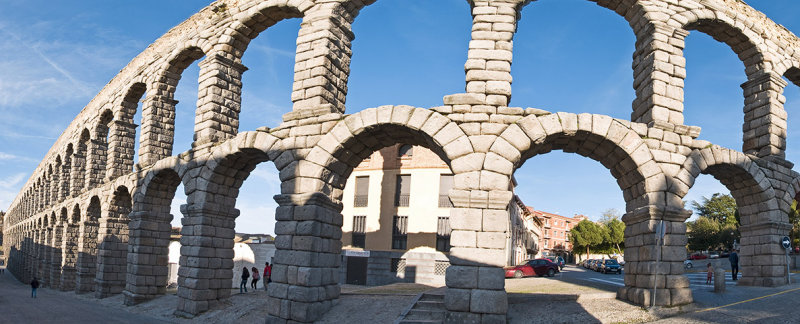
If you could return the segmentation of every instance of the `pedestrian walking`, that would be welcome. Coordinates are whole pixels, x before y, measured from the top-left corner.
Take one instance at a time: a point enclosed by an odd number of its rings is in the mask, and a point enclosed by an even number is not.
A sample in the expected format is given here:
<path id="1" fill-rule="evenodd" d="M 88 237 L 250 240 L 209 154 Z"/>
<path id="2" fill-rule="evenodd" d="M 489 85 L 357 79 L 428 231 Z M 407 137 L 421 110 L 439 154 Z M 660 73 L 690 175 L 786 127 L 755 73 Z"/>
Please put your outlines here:
<path id="1" fill-rule="evenodd" d="M 247 283 L 250 276 L 249 272 L 247 268 L 248 267 L 243 267 L 243 270 L 241 276 L 240 290 L 240 294 L 244 293 L 242 292 L 247 292 Z"/>
<path id="2" fill-rule="evenodd" d="M 738 281 L 738 272 L 739 268 L 738 265 L 739 259 L 738 254 L 736 249 L 734 249 L 729 256 L 729 260 L 731 265 L 732 273 L 732 277 L 734 281 Z"/>
<path id="3" fill-rule="evenodd" d="M 38 288 L 40 284 L 38 280 L 34 277 L 30 284 L 32 289 L 31 296 L 33 298 L 37 298 L 37 288 Z"/>
<path id="4" fill-rule="evenodd" d="M 711 282 L 713 275 L 713 268 L 710 262 L 707 265 L 707 278 L 706 285 L 711 284 Z"/>
<path id="5" fill-rule="evenodd" d="M 256 288 L 257 290 L 257 282 L 260 280 L 258 270 L 256 267 L 252 267 L 252 277 L 251 286 L 255 292 Z"/>
<path id="6" fill-rule="evenodd" d="M 271 272 L 272 266 L 268 263 L 270 262 L 265 262 L 265 266 L 263 276 L 263 282 L 264 290 L 267 291 L 267 286 L 269 285 L 267 284 L 271 282 Z"/>

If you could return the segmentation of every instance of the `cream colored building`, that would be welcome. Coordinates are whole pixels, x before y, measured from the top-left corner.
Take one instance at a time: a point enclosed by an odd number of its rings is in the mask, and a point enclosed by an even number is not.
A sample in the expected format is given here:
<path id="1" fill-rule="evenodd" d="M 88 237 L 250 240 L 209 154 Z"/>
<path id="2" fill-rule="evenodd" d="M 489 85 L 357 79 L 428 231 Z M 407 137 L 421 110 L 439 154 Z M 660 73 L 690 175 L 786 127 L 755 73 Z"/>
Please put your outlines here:
<path id="1" fill-rule="evenodd" d="M 348 179 L 343 194 L 343 221 L 341 283 L 378 285 L 396 282 L 413 282 L 433 284 L 444 284 L 444 276 L 448 263 L 450 233 L 449 218 L 451 205 L 448 194 L 453 184 L 453 176 L 448 166 L 433 152 L 423 147 L 406 145 L 395 145 L 376 151 L 355 169 Z M 515 264 L 536 254 L 538 235 L 528 228 L 532 224 L 531 215 L 516 195 L 513 204 L 509 204 L 508 264 Z"/>

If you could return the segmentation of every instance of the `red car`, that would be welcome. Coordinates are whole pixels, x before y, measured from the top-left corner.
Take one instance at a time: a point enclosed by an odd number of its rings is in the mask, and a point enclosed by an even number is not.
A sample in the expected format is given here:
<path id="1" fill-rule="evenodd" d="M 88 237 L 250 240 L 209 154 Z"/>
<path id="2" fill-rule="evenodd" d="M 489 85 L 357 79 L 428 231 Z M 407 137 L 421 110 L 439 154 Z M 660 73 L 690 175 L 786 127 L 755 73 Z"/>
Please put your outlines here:
<path id="1" fill-rule="evenodd" d="M 708 257 L 708 255 L 697 253 L 693 254 L 689 257 L 689 260 L 698 260 L 707 259 Z"/>
<path id="2" fill-rule="evenodd" d="M 551 277 L 559 272 L 559 265 L 547 259 L 535 259 L 533 260 L 529 260 L 522 264 L 511 267 L 505 267 L 505 278 L 519 278 L 536 275 L 537 276 L 542 276 L 546 275 Z"/>

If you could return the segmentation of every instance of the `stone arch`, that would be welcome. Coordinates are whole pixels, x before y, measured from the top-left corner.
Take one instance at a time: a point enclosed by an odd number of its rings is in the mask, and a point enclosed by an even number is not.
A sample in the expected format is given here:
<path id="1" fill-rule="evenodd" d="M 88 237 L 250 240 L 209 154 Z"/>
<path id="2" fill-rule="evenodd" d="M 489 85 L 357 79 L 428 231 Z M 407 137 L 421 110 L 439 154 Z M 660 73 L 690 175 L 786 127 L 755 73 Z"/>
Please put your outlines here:
<path id="1" fill-rule="evenodd" d="M 170 214 L 171 203 L 178 187 L 181 183 L 181 177 L 175 170 L 166 166 L 161 167 L 158 162 L 141 182 L 134 194 L 133 210 L 130 214 L 129 239 L 128 252 L 130 256 L 127 266 L 127 279 L 124 293 L 126 305 L 134 305 L 166 293 L 168 271 L 168 248 L 171 231 L 171 222 L 174 216 Z"/>
<path id="2" fill-rule="evenodd" d="M 107 209 L 100 219 L 98 232 L 97 263 L 104 266 L 97 269 L 96 278 L 96 297 L 103 298 L 120 293 L 125 289 L 129 230 L 128 227 L 129 217 L 132 207 L 132 199 L 127 187 L 119 185 L 113 193 L 107 203 Z"/>
<path id="3" fill-rule="evenodd" d="M 72 197 L 79 195 L 86 186 L 87 182 L 87 173 L 89 172 L 88 167 L 89 165 L 87 161 L 90 143 L 90 133 L 88 129 L 83 129 L 78 141 L 75 146 L 75 150 L 73 154 L 72 181 Z"/>
<path id="4" fill-rule="evenodd" d="M 63 260 L 60 280 L 59 289 L 63 291 L 68 291 L 75 290 L 77 279 L 77 265 L 79 254 L 78 242 L 81 235 L 80 231 L 81 225 L 81 209 L 79 204 L 75 204 L 72 209 L 72 213 L 65 225 L 62 237 L 63 242 L 62 247 L 63 252 L 62 256 Z"/>
<path id="5" fill-rule="evenodd" d="M 265 131 L 242 132 L 214 148 L 200 173 L 206 176 L 188 179 L 193 185 L 187 185 L 188 204 L 182 207 L 185 223 L 198 225 L 182 228 L 182 246 L 178 282 L 181 300 L 177 311 L 196 315 L 230 296 L 230 280 L 233 276 L 233 252 L 235 220 L 239 213 L 235 206 L 240 187 L 257 164 L 276 159 L 281 152 L 279 139 Z M 221 274 L 214 278 L 200 277 L 196 274 L 202 269 L 199 265 L 207 263 L 219 265 L 215 272 Z M 214 247 L 203 244 L 210 232 L 214 232 Z"/>
<path id="6" fill-rule="evenodd" d="M 728 188 L 736 201 L 740 216 L 741 250 L 740 266 L 742 270 L 742 277 L 739 282 L 740 285 L 773 286 L 786 284 L 785 262 L 782 258 L 784 252 L 777 243 L 791 229 L 786 212 L 782 210 L 777 193 L 766 174 L 749 156 L 740 152 L 716 146 L 692 151 L 678 175 L 673 187 L 677 193 L 684 196 L 699 174 L 710 174 Z"/>
<path id="7" fill-rule="evenodd" d="M 157 161 L 172 155 L 174 139 L 175 121 L 175 111 L 177 102 L 174 98 L 174 94 L 182 73 L 192 63 L 207 54 L 199 45 L 188 43 L 170 53 L 164 64 L 154 75 L 154 79 L 146 93 L 142 114 L 142 130 L 139 155 L 140 155 L 139 163 L 145 166 L 151 165 Z"/>
<path id="8" fill-rule="evenodd" d="M 109 162 L 107 172 L 105 176 L 108 180 L 112 180 L 133 170 L 133 164 L 135 152 L 135 138 L 137 125 L 134 117 L 138 108 L 138 103 L 145 94 L 146 90 L 146 84 L 142 82 L 135 82 L 128 87 L 126 92 L 116 109 L 110 131 L 108 147 L 108 158 Z"/>
<path id="9" fill-rule="evenodd" d="M 80 223 L 80 235 L 78 238 L 78 255 L 76 263 L 77 271 L 77 275 L 76 292 L 83 293 L 95 291 L 95 282 L 97 258 L 97 249 L 98 227 L 102 212 L 102 205 L 99 196 L 92 196 Z"/>
<path id="10" fill-rule="evenodd" d="M 54 186 L 53 199 L 53 203 L 58 203 L 62 202 L 65 197 L 63 190 L 62 176 L 63 172 L 63 164 L 62 159 L 60 154 L 55 157 L 53 178 L 52 182 L 52 186 Z"/>
<path id="11" fill-rule="evenodd" d="M 108 172 L 107 168 L 110 164 L 111 155 L 109 153 L 109 141 L 110 131 L 114 118 L 114 114 L 111 109 L 104 109 L 100 115 L 94 127 L 93 138 L 91 142 L 91 153 L 88 158 L 89 173 L 89 187 L 91 188 L 104 183 L 106 173 Z"/>
<path id="12" fill-rule="evenodd" d="M 63 199 L 65 199 L 72 196 L 72 188 L 74 187 L 71 182 L 75 181 L 71 178 L 72 174 L 73 165 L 72 163 L 74 156 L 74 151 L 72 143 L 68 143 L 65 152 L 64 156 L 64 160 L 62 172 L 62 191 Z"/>
<path id="13" fill-rule="evenodd" d="M 63 244 L 64 229 L 66 225 L 68 217 L 68 211 L 66 207 L 62 207 L 57 215 L 54 214 L 55 218 L 53 221 L 53 231 L 51 244 L 52 250 L 50 261 L 50 270 L 49 277 L 50 287 L 53 289 L 58 289 L 61 285 L 62 268 L 64 259 L 63 256 L 64 253 Z"/>

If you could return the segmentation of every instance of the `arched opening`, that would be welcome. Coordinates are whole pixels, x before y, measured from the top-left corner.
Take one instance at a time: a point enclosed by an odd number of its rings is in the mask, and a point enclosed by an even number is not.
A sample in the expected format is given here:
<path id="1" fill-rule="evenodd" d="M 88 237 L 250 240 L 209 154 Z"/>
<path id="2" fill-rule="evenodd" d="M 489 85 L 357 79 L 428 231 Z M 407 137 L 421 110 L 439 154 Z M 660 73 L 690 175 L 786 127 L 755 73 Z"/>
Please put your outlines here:
<path id="1" fill-rule="evenodd" d="M 347 113 L 355 113 L 366 108 L 389 104 L 404 104 L 421 107 L 439 106 L 442 102 L 442 94 L 464 93 L 464 69 L 465 51 L 468 47 L 472 25 L 471 9 L 466 1 L 433 2 L 421 0 L 409 1 L 378 1 L 362 9 L 351 26 L 355 37 L 352 43 L 353 59 L 347 85 Z M 434 74 L 435 78 L 425 77 Z"/>
<path id="2" fill-rule="evenodd" d="M 110 132 L 109 143 L 109 156 L 108 156 L 110 168 L 107 176 L 112 179 L 132 171 L 135 164 L 138 160 L 138 146 L 140 134 L 137 130 L 138 125 L 135 123 L 141 120 L 142 112 L 140 100 L 145 96 L 146 87 L 144 83 L 134 83 L 128 90 L 121 102 L 117 112 Z"/>
<path id="3" fill-rule="evenodd" d="M 63 231 L 63 263 L 59 288 L 63 291 L 71 291 L 76 288 L 77 276 L 77 262 L 79 254 L 79 249 L 78 244 L 80 235 L 81 213 L 80 206 L 76 204 L 73 208 L 71 216 Z"/>
<path id="4" fill-rule="evenodd" d="M 267 125 L 278 125 L 282 122 L 281 115 L 292 111 L 292 88 L 294 80 L 295 55 L 297 48 L 296 40 L 300 29 L 301 19 L 287 19 L 291 17 L 297 17 L 295 13 L 275 13 L 276 18 L 286 15 L 287 20 L 272 19 L 259 23 L 253 22 L 247 25 L 255 32 L 248 36 L 249 41 L 240 61 L 249 69 L 241 77 L 241 111 L 238 116 L 236 128 L 240 131 L 252 131 Z"/>
<path id="5" fill-rule="evenodd" d="M 693 27 L 701 33 L 691 33 L 686 37 L 684 55 L 686 63 L 684 114 L 687 125 L 701 126 L 701 138 L 715 144 L 734 149 L 741 149 L 742 128 L 730 126 L 742 123 L 741 107 L 743 102 L 741 89 L 740 85 L 747 80 L 747 76 L 743 73 L 742 63 L 736 53 L 731 51 L 731 47 L 721 41 L 715 40 L 711 35 L 725 34 L 717 31 L 705 24 L 699 24 Z"/>
<path id="6" fill-rule="evenodd" d="M 63 244 L 64 230 L 68 222 L 68 211 L 66 207 L 63 207 L 60 211 L 59 215 L 57 215 L 53 228 L 52 249 L 53 249 L 51 261 L 51 271 L 49 275 L 50 287 L 53 289 L 58 289 L 61 285 L 61 279 L 64 256 L 64 248 Z"/>
<path id="7" fill-rule="evenodd" d="M 112 165 L 109 162 L 109 143 L 110 129 L 113 125 L 114 116 L 112 111 L 108 109 L 102 112 L 94 131 L 94 139 L 91 143 L 91 153 L 88 164 L 90 169 L 89 180 L 89 187 L 92 188 L 103 183 L 107 173 L 107 166 Z"/>
<path id="8" fill-rule="evenodd" d="M 96 281 L 97 285 L 95 290 L 97 298 L 105 298 L 122 292 L 125 286 L 127 262 L 129 230 L 128 226 L 132 203 L 131 196 L 126 187 L 120 186 L 114 192 L 107 210 L 107 214 L 100 219 L 98 232 L 97 263 L 102 266 L 97 270 Z"/>
<path id="9" fill-rule="evenodd" d="M 796 118 L 796 115 L 788 114 L 791 112 L 796 112 L 800 111 L 800 67 L 793 67 L 784 72 L 784 79 L 789 85 L 783 93 L 785 100 L 784 108 L 787 113 L 787 130 L 792 129 L 792 130 L 800 128 L 800 118 Z M 800 150 L 788 145 L 788 143 L 800 143 L 800 132 L 788 131 L 787 138 L 787 142 L 786 159 L 789 161 L 800 161 Z"/>
<path id="10" fill-rule="evenodd" d="M 79 139 L 73 156 L 72 185 L 72 189 L 71 196 L 77 196 L 85 188 L 88 177 L 86 177 L 88 170 L 87 156 L 88 152 L 90 138 L 90 134 L 88 130 L 84 129 Z"/>
<path id="11" fill-rule="evenodd" d="M 565 1 L 535 1 L 523 8 L 514 39 L 513 94 L 510 106 L 539 108 L 551 111 L 586 112 L 606 115 L 630 121 L 630 108 L 636 94 L 631 86 L 634 82 L 631 69 L 631 54 L 635 50 L 636 36 L 627 22 L 615 12 L 584 0 Z"/>
<path id="12" fill-rule="evenodd" d="M 64 163 L 62 173 L 63 174 L 62 189 L 63 198 L 65 199 L 72 196 L 72 192 L 71 191 L 73 187 L 72 183 L 73 179 L 71 178 L 73 165 L 72 164 L 73 156 L 74 158 L 73 143 L 69 143 L 67 146 L 64 157 Z"/>
<path id="13" fill-rule="evenodd" d="M 130 261 L 127 265 L 127 280 L 125 284 L 125 305 L 132 305 L 166 294 L 168 285 L 177 282 L 177 264 L 173 265 L 169 263 L 170 252 L 169 247 L 174 235 L 172 222 L 175 214 L 181 211 L 172 211 L 170 206 L 173 202 L 177 191 L 183 194 L 182 189 L 178 187 L 181 182 L 179 175 L 173 170 L 169 169 L 151 172 L 143 186 L 137 190 L 143 191 L 145 195 L 134 195 L 139 199 L 133 205 L 133 210 L 130 214 L 129 243 L 127 247 Z M 179 222 L 181 213 L 176 218 Z"/>
<path id="14" fill-rule="evenodd" d="M 198 91 L 202 85 L 199 83 L 200 71 L 199 65 L 193 62 L 202 62 L 205 55 L 199 48 L 194 47 L 185 50 L 172 61 L 168 72 L 170 87 L 174 91 L 167 95 L 175 99 L 172 106 L 174 116 L 162 122 L 167 134 L 172 134 L 172 145 L 170 155 L 178 155 L 190 150 L 195 139 L 194 134 L 195 114 L 198 102 Z"/>
<path id="15" fill-rule="evenodd" d="M 80 221 L 80 232 L 77 238 L 78 250 L 78 254 L 76 262 L 77 276 L 75 291 L 78 293 L 83 293 L 95 291 L 95 283 L 97 260 L 97 244 L 99 220 L 101 217 L 101 203 L 99 197 L 93 196 L 90 201 L 85 214 Z"/>

